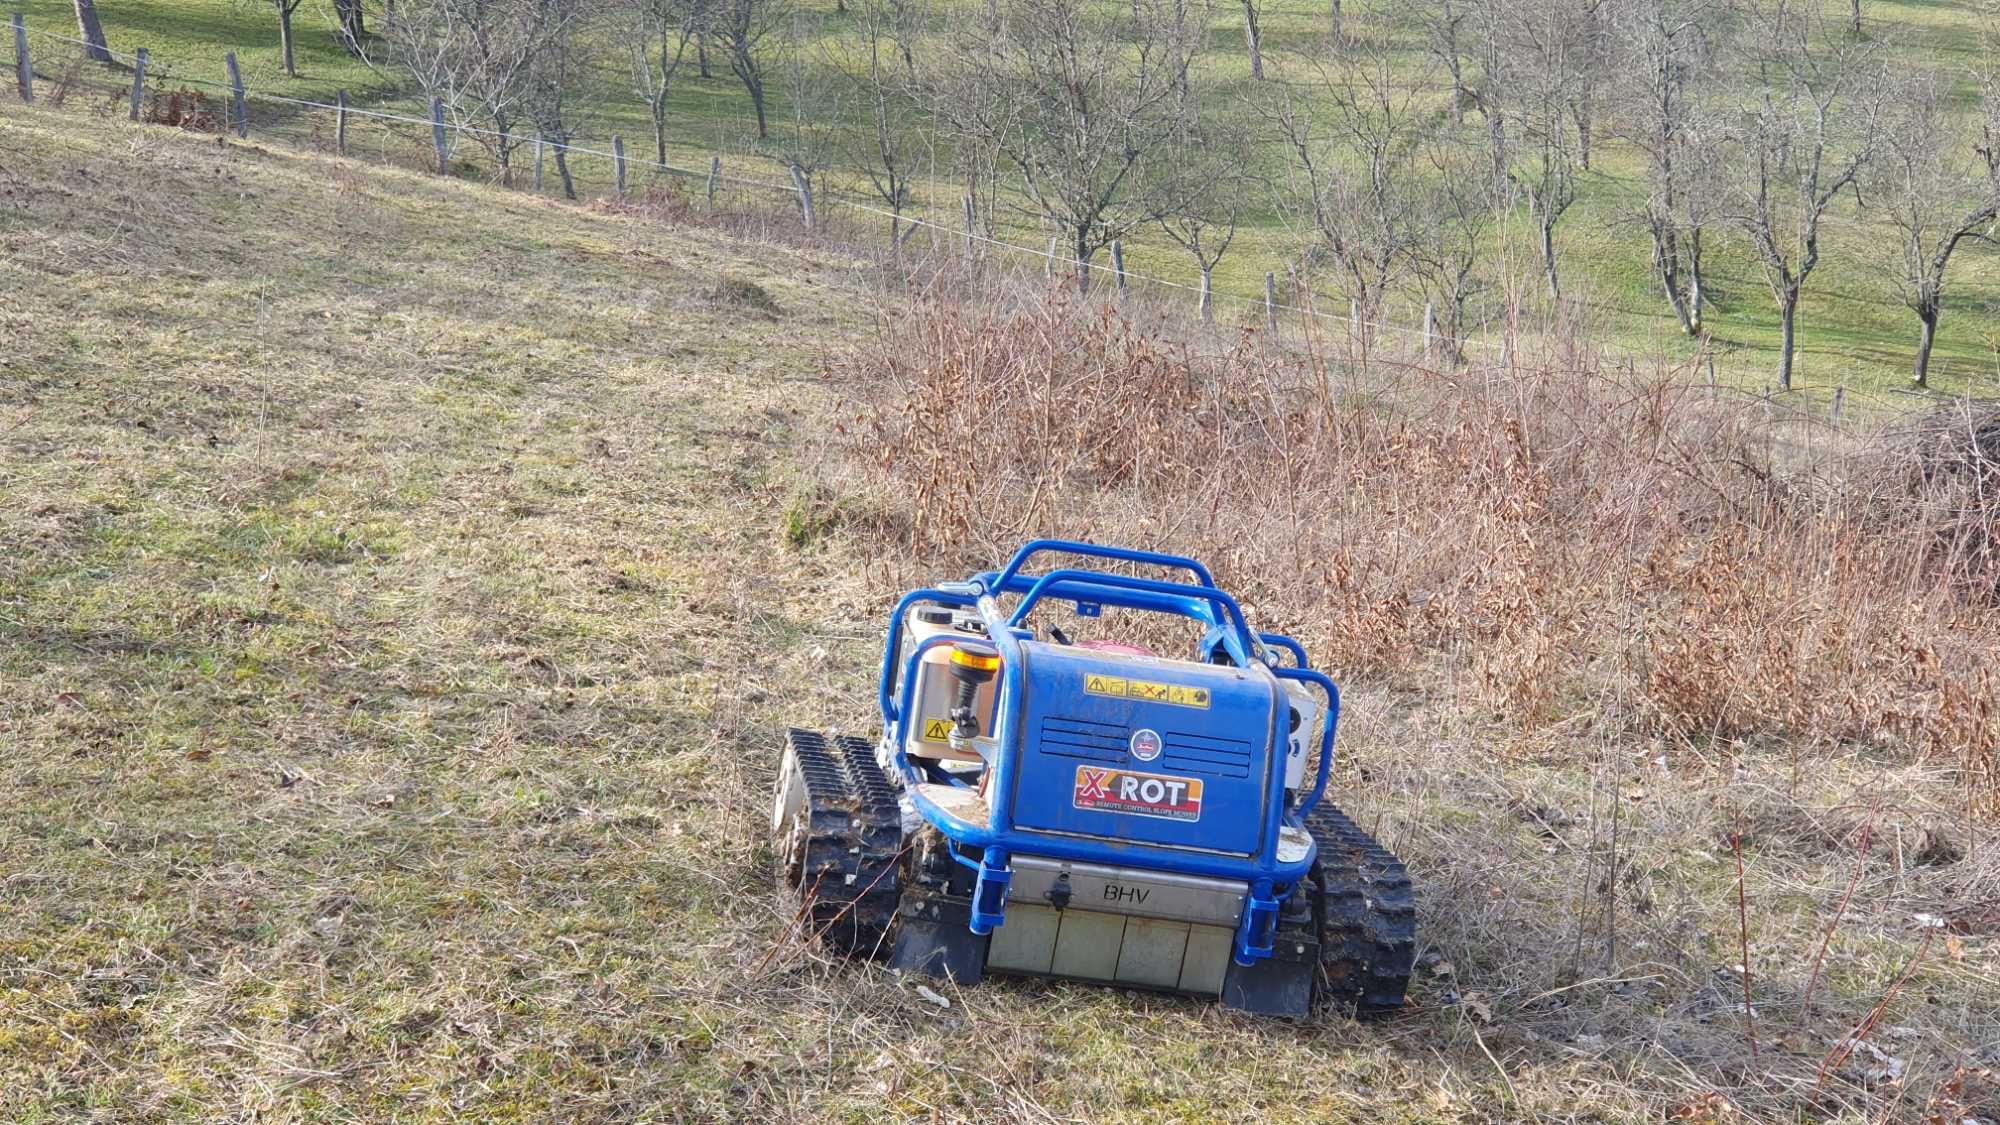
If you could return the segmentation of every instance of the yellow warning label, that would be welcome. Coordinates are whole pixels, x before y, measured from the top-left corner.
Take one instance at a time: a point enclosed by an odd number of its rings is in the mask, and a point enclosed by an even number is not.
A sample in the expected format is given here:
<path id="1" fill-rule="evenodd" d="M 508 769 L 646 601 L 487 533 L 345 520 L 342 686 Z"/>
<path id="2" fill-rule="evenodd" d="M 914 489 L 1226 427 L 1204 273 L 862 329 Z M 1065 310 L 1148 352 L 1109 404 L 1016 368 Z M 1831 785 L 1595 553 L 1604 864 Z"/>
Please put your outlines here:
<path id="1" fill-rule="evenodd" d="M 1086 693 L 1115 698 L 1123 698 L 1205 709 L 1210 706 L 1210 692 L 1205 688 L 1160 683 L 1095 674 L 1087 674 L 1085 684 Z"/>
<path id="2" fill-rule="evenodd" d="M 949 740 L 951 729 L 951 724 L 949 720 L 942 718 L 925 719 L 922 736 L 925 741 L 944 742 Z"/>

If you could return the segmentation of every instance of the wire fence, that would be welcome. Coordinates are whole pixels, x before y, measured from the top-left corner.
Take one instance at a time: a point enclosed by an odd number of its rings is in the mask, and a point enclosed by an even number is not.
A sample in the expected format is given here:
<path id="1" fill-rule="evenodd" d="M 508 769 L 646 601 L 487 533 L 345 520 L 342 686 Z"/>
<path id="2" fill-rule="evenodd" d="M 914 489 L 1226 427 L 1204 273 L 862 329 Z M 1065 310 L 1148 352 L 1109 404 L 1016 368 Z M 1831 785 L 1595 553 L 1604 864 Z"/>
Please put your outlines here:
<path id="1" fill-rule="evenodd" d="M 187 61 L 109 50 L 110 66 L 90 59 L 82 39 L 24 26 L 16 16 L 16 46 L 41 45 L 15 66 L 21 95 L 58 107 L 75 103 L 107 117 L 119 112 L 141 122 L 220 134 L 234 133 L 367 161 L 591 201 L 663 199 L 721 214 L 790 215 L 823 236 L 869 237 L 860 223 L 879 224 L 885 242 L 892 223 L 906 240 L 921 232 L 926 254 L 1021 272 L 1039 269 L 1048 280 L 1081 274 L 1103 291 L 1191 310 L 1200 301 L 1202 286 L 1125 269 L 1116 247 L 1111 264 L 1064 253 L 1053 239 L 1047 247 L 1023 245 L 988 233 L 964 215 L 945 222 L 921 210 L 893 208 L 843 189 L 823 177 L 793 177 L 790 183 L 742 173 L 737 166 L 752 160 L 775 167 L 772 158 L 714 152 L 705 166 L 644 158 L 620 137 L 571 137 L 559 142 L 527 132 L 504 132 L 455 120 L 435 103 L 429 115 L 386 107 L 281 95 L 252 85 L 191 77 Z M 1344 353 L 1382 351 L 1446 362 L 1454 355 L 1512 363 L 1526 342 L 1555 335 L 1559 326 L 1483 310 L 1459 339 L 1446 339 L 1428 307 L 1419 325 L 1362 317 L 1350 302 L 1346 313 L 1325 310 L 1307 280 L 1288 269 L 1273 269 L 1260 296 L 1211 287 L 1208 298 L 1226 324 L 1302 333 Z M 1678 365 L 1697 373 L 1692 383 L 1713 395 L 1755 398 L 1771 418 L 1840 425 L 1860 413 L 1879 418 L 1939 410 L 1943 395 L 1797 382 L 1787 391 L 1749 387 L 1717 375 L 1716 352 L 1704 347 Z M 1662 356 L 1591 344 L 1573 349 L 1626 372 L 1657 369 Z M 843 210 L 853 221 L 831 225 L 822 209 Z"/>

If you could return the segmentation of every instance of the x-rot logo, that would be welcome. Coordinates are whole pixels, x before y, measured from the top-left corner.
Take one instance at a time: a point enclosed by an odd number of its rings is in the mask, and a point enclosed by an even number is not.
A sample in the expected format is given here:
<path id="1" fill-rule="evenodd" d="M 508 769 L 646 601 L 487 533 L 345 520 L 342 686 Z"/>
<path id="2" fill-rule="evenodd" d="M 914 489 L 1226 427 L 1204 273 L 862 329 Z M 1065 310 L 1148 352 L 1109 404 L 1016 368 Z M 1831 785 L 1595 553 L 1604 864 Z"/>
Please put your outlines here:
<path id="1" fill-rule="evenodd" d="M 1073 802 L 1075 808 L 1187 821 L 1199 820 L 1201 809 L 1203 783 L 1200 779 L 1079 765 L 1076 769 Z"/>

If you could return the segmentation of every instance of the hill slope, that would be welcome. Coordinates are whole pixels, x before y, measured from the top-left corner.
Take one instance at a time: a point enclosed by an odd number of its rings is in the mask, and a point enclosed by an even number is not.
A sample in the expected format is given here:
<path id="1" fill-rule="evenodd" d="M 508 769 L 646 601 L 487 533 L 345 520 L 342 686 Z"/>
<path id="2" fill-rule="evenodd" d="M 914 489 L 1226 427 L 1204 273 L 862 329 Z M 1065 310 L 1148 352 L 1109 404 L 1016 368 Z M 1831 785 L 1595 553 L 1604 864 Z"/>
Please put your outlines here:
<path id="1" fill-rule="evenodd" d="M 1922 770 L 1830 755 L 1802 779 L 1781 756 L 1746 756 L 1726 801 L 1706 777 L 1605 771 L 1587 729 L 1520 736 L 1451 703 L 1357 683 L 1348 692 L 1346 801 L 1412 860 L 1432 966 L 1411 1015 L 1384 1027 L 1248 1022 L 1194 1002 L 1086 987 L 997 982 L 939 1008 L 884 969 L 829 964 L 788 938 L 786 908 L 766 887 L 760 839 L 778 735 L 786 723 L 859 725 L 868 707 L 886 545 L 842 525 L 812 471 L 842 392 L 818 376 L 826 355 L 864 336 L 867 289 L 842 259 L 384 169 L 2 104 L 0 116 L 0 746 L 0 1119 L 630 1119 L 1627 1120 L 1675 1112 L 1809 1116 L 1916 1113 L 1961 1065 L 1991 1064 L 2000 999 L 1992 938 L 1966 937 L 1948 957 L 1907 927 L 1910 912 L 1993 889 L 1991 847 L 1975 852 Z M 1848 834 L 1865 800 L 1888 804 L 1860 894 L 1828 957 L 1816 1019 L 1786 1030 L 1814 943 L 1855 861 Z M 1845 1067 L 1812 1092 L 1814 1064 L 1918 956 L 1882 1039 L 1908 1073 L 1894 1084 Z M 1599 973 L 1591 872 L 1602 870 L 1604 791 L 1627 801 L 1616 855 L 1644 914 L 1625 916 L 1625 957 Z M 1773 1020 L 1753 1068 L 1738 1021 L 1731 830 L 1745 831 L 1754 964 Z"/>

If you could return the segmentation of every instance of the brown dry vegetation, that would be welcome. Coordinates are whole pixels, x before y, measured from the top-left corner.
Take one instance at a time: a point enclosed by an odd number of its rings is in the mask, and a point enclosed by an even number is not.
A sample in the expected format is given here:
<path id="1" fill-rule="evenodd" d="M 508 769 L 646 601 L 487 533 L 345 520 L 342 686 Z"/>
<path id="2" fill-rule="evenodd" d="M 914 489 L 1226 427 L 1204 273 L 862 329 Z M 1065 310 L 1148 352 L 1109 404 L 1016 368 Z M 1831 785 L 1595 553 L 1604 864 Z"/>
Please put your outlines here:
<path id="1" fill-rule="evenodd" d="M 988 321 L 947 303 L 866 323 L 862 262 L 824 247 L 719 236 L 682 207 L 583 210 L 361 164 L 0 103 L 0 916 L 0 1120 L 1371 1120 L 2000 1120 L 2000 864 L 1978 796 L 1993 617 L 1974 596 L 1979 528 L 1945 489 L 1981 487 L 1979 462 L 1935 456 L 1868 479 L 1887 445 L 1764 421 L 1670 389 L 1535 372 L 1349 373 L 1252 342 L 1139 333 L 1094 309 L 1031 305 Z M 788 722 L 867 731 L 881 615 L 904 583 L 983 566 L 1038 527 L 1209 553 L 1266 626 L 1297 629 L 1347 687 L 1338 797 L 1411 861 L 1427 957 L 1407 1015 L 1386 1025 L 1259 1023 L 1196 1002 L 1099 988 L 996 981 L 937 1006 L 881 966 L 832 963 L 799 942 L 768 883 L 762 837 L 779 736 Z M 1742 682 L 1792 671 L 1799 687 L 1896 693 L 1878 732 L 1835 697 L 1788 703 L 1771 685 L 1654 678 L 1681 636 L 1728 656 Z M 1743 1027 L 1739 941 L 1747 941 L 1758 1054 Z M 1741 841 L 1748 934 L 1739 932 L 1733 838 Z M 1890 547 L 1946 543 L 1923 569 Z M 1936 663 L 1885 659 L 1905 635 Z M 1738 599 L 1720 567 L 1779 604 Z M 1672 625 L 1699 604 L 1714 635 Z"/>
<path id="2" fill-rule="evenodd" d="M 1495 714 L 1525 733 L 1580 717 L 1695 752 L 1746 739 L 1780 740 L 1805 759 L 1820 745 L 1872 746 L 1946 769 L 1970 801 L 1993 808 L 2000 779 L 2000 567 L 1988 538 L 2000 527 L 2000 471 L 1985 414 L 1955 409 L 1909 438 L 1816 425 L 1777 427 L 1762 406 L 1720 401 L 1673 370 L 1622 378 L 1578 354 L 1456 371 L 1330 363 L 1315 353 L 1144 332 L 1116 312 L 1073 308 L 1061 300 L 994 314 L 932 304 L 897 320 L 858 376 L 879 392 L 860 432 L 881 478 L 914 500 L 883 529 L 924 556 L 973 564 L 1030 535 L 1055 534 L 1172 548 L 1207 558 L 1272 624 L 1299 636 L 1334 669 L 1422 688 L 1454 673 L 1466 675 Z"/>

